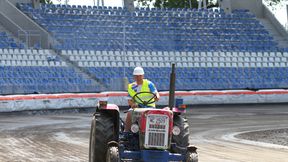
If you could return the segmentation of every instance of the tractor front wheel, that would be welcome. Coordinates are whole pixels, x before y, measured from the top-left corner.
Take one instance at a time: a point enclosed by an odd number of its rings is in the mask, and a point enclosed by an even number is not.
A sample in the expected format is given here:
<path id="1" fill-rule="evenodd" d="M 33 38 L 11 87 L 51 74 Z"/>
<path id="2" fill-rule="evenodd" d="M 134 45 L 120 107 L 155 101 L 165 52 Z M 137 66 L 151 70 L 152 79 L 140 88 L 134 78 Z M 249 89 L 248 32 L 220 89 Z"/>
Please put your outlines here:
<path id="1" fill-rule="evenodd" d="M 119 156 L 119 152 L 118 147 L 114 146 L 112 146 L 108 148 L 106 156 L 106 162 L 120 162 Z"/>
<path id="2" fill-rule="evenodd" d="M 186 153 L 186 162 L 198 162 L 198 155 L 196 151 L 191 151 L 193 152 L 189 151 Z"/>

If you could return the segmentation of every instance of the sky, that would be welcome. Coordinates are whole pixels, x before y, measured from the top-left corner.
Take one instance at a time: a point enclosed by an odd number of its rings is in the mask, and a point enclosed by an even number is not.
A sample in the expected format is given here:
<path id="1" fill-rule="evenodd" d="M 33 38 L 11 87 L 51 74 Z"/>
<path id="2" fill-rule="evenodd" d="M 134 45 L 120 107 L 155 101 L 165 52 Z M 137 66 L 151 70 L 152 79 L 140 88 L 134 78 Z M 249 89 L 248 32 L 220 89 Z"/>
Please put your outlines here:
<path id="1" fill-rule="evenodd" d="M 275 15 L 275 17 L 277 17 L 282 25 L 285 26 L 286 24 L 286 27 L 288 30 L 287 13 L 285 9 L 286 9 L 286 5 L 285 4 L 279 5 L 276 10 L 273 11 Z M 93 6 L 95 1 L 96 6 L 97 4 L 97 0 L 68 0 L 68 4 L 73 5 L 88 5 Z M 123 0 L 103 0 L 104 1 L 104 5 L 107 6 L 123 6 Z M 58 4 L 60 3 L 59 0 L 52 0 L 54 4 Z M 65 0 L 60 0 L 61 2 L 61 4 L 65 4 Z M 101 0 L 99 0 L 101 6 Z M 285 3 L 288 4 L 288 2 Z"/>

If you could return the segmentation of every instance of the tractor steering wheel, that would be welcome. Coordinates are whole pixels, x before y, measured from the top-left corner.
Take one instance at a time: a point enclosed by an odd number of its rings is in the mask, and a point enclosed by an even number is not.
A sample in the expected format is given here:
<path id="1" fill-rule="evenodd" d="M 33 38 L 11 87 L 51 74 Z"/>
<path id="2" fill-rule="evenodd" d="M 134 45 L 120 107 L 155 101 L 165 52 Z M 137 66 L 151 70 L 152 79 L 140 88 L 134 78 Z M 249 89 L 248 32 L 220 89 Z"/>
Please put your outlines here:
<path id="1" fill-rule="evenodd" d="M 148 105 L 156 102 L 156 100 L 152 100 L 157 97 L 156 94 L 155 94 L 151 92 L 137 92 L 132 98 L 134 102 L 139 103 L 137 104 L 141 104 L 145 106 L 146 106 Z M 144 100 L 142 99 L 141 99 L 139 95 L 141 94 L 149 94 L 153 96 Z"/>

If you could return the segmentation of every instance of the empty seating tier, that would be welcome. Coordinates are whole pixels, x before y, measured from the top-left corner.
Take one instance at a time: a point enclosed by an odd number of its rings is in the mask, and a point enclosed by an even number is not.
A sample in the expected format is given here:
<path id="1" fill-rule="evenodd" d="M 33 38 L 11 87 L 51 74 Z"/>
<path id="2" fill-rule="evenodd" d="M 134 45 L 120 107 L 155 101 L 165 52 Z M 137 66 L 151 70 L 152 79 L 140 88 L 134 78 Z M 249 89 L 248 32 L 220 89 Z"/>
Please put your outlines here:
<path id="1" fill-rule="evenodd" d="M 18 4 L 18 8 L 28 15 L 44 28 L 53 34 L 53 36 L 59 40 L 60 44 L 54 47 L 58 49 L 94 50 L 137 51 L 255 51 L 279 51 L 284 50 L 277 47 L 277 43 L 273 39 L 252 13 L 246 10 L 236 10 L 231 14 L 226 14 L 221 10 L 171 9 L 137 9 L 132 12 L 122 8 L 108 8 L 85 6 L 86 7 L 63 5 L 42 5 L 40 9 L 33 9 L 31 4 Z"/>
<path id="2" fill-rule="evenodd" d="M 35 93 L 53 93 L 76 92 L 100 92 L 100 85 L 95 85 L 94 81 L 90 79 L 85 78 L 82 74 L 78 72 L 72 67 L 67 66 L 60 58 L 56 56 L 49 50 L 36 50 L 10 49 L 0 49 L 0 94 L 12 94 Z"/>

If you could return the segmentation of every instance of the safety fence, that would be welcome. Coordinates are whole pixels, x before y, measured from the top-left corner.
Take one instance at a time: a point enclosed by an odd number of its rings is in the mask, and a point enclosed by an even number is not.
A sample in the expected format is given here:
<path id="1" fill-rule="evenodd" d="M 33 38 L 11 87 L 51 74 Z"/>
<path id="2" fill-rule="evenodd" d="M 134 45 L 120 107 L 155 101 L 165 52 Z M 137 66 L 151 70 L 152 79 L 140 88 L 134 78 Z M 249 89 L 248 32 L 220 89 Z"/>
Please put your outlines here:
<path id="1" fill-rule="evenodd" d="M 69 108 L 79 108 L 96 107 L 98 100 L 106 100 L 110 103 L 112 103 L 123 107 L 127 106 L 127 92 L 103 92 L 101 93 L 71 94 L 48 94 L 26 95 L 18 95 L 0 96 L 0 112 L 11 112 L 16 111 L 37 110 L 62 109 Z M 262 90 L 256 91 L 242 90 L 232 91 L 234 90 L 226 91 L 177 91 L 175 94 L 177 99 L 182 98 L 185 104 L 190 105 L 213 104 L 245 104 L 276 103 L 286 103 L 288 100 L 288 90 L 282 89 L 284 90 Z M 161 98 L 156 105 L 168 105 L 169 93 L 168 91 L 164 92 L 160 92 Z"/>

